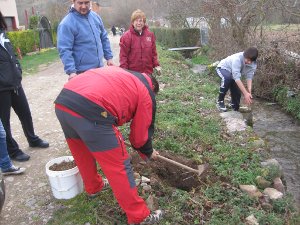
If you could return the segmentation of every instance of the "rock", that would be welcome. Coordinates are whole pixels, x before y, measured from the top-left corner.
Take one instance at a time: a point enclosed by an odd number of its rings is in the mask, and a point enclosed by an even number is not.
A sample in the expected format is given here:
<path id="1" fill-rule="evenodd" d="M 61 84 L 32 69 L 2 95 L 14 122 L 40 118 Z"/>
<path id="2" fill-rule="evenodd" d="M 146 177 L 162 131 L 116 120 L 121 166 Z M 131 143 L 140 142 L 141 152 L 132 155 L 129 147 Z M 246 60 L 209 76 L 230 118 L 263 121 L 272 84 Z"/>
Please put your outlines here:
<path id="1" fill-rule="evenodd" d="M 150 179 L 146 177 L 144 177 L 143 175 L 141 179 L 143 183 L 150 183 Z"/>
<path id="2" fill-rule="evenodd" d="M 31 207 L 33 207 L 35 205 L 36 201 L 35 199 L 29 199 L 28 201 L 27 199 L 26 206 Z"/>
<path id="3" fill-rule="evenodd" d="M 226 112 L 220 113 L 220 115 L 224 120 L 226 124 L 226 126 L 229 132 L 232 133 L 238 131 L 242 131 L 246 130 L 247 126 L 245 122 L 244 121 L 242 114 L 240 112 L 232 111 L 228 111 L 230 112 Z"/>
<path id="4" fill-rule="evenodd" d="M 46 183 L 40 183 L 38 184 L 38 188 L 39 188 L 43 187 L 47 185 Z"/>
<path id="5" fill-rule="evenodd" d="M 261 161 L 261 166 L 268 169 L 268 174 L 265 174 L 271 176 L 272 179 L 275 179 L 277 177 L 282 177 L 283 171 L 282 167 L 276 159 L 269 159 L 269 160 L 262 162 Z"/>
<path id="6" fill-rule="evenodd" d="M 273 208 L 273 206 L 269 203 L 262 203 L 261 206 L 265 211 L 271 211 Z"/>
<path id="7" fill-rule="evenodd" d="M 230 111 L 221 113 L 220 112 L 220 116 L 224 119 L 233 119 L 231 120 L 238 119 L 243 120 L 243 116 L 240 112 L 234 111 Z"/>
<path id="8" fill-rule="evenodd" d="M 256 139 L 258 140 L 254 140 L 252 143 L 253 146 L 257 148 L 260 148 L 265 146 L 265 141 L 262 139 Z"/>
<path id="9" fill-rule="evenodd" d="M 158 199 L 159 198 L 154 197 L 156 196 L 151 195 L 147 198 L 146 202 L 148 207 L 151 211 L 154 211 L 158 209 L 159 208 Z"/>
<path id="10" fill-rule="evenodd" d="M 285 191 L 285 188 L 282 181 L 279 177 L 278 177 L 274 179 L 273 182 L 273 187 L 278 191 L 282 193 L 286 192 Z"/>
<path id="11" fill-rule="evenodd" d="M 135 172 L 134 173 L 134 178 L 137 179 L 141 177 L 139 173 Z"/>
<path id="12" fill-rule="evenodd" d="M 141 179 L 135 179 L 136 186 L 139 186 L 141 183 Z"/>
<path id="13" fill-rule="evenodd" d="M 153 186 L 158 186 L 159 185 L 159 181 L 154 177 L 151 177 L 150 180 L 150 185 Z"/>
<path id="14" fill-rule="evenodd" d="M 7 178 L 6 176 L 5 181 L 12 182 L 14 181 L 14 177 L 10 176 L 8 177 Z"/>
<path id="15" fill-rule="evenodd" d="M 261 166 L 264 167 L 274 166 L 281 167 L 281 166 L 277 160 L 275 159 L 269 159 L 263 162 L 261 162 Z"/>
<path id="16" fill-rule="evenodd" d="M 271 200 L 275 200 L 279 199 L 283 197 L 283 193 L 280 192 L 273 188 L 266 188 L 263 193 L 269 196 Z"/>
<path id="17" fill-rule="evenodd" d="M 271 186 L 271 182 L 268 181 L 264 178 L 260 176 L 257 176 L 256 178 L 256 182 L 259 188 L 264 189 Z"/>
<path id="18" fill-rule="evenodd" d="M 258 221 L 257 220 L 253 214 L 251 215 L 246 218 L 246 224 L 249 225 L 259 225 Z"/>
<path id="19" fill-rule="evenodd" d="M 244 113 L 248 113 L 252 111 L 252 109 L 246 106 L 243 106 L 239 108 L 239 112 Z"/>
<path id="20" fill-rule="evenodd" d="M 263 194 L 259 191 L 256 192 L 250 195 L 252 197 L 259 198 L 263 196 Z"/>
<path id="21" fill-rule="evenodd" d="M 255 195 L 258 191 L 257 187 L 253 185 L 239 185 L 239 188 L 243 191 L 247 193 L 251 196 L 255 196 Z"/>
<path id="22" fill-rule="evenodd" d="M 149 185 L 145 185 L 144 187 L 143 185 L 143 190 L 147 192 L 149 192 L 151 190 L 151 186 Z"/>

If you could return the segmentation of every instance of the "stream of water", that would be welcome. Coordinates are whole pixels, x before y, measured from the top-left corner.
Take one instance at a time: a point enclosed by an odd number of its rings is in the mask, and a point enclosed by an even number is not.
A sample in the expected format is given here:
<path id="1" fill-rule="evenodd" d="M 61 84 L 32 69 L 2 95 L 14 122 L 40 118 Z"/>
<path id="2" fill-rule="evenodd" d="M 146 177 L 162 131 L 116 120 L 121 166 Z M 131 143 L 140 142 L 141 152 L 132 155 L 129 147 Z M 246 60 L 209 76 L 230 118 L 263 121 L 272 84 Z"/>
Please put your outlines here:
<path id="1" fill-rule="evenodd" d="M 271 156 L 276 159 L 282 165 L 284 173 L 284 178 L 286 182 L 287 186 L 287 191 L 293 194 L 296 204 L 300 209 L 300 122 L 283 112 L 281 108 L 277 105 L 272 104 L 261 101 L 256 101 L 253 108 L 253 128 L 256 133 L 267 141 L 271 149 Z"/>

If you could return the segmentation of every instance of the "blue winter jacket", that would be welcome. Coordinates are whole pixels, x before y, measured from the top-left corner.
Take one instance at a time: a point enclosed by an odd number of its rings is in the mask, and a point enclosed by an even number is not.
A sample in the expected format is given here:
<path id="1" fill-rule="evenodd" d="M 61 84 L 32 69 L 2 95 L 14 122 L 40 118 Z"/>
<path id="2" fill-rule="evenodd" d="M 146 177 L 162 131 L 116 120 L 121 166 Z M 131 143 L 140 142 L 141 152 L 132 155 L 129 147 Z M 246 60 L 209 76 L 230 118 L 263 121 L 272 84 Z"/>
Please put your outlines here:
<path id="1" fill-rule="evenodd" d="M 107 60 L 112 59 L 113 57 L 107 32 L 104 27 L 102 20 L 97 14 L 90 10 L 86 15 L 82 15 L 72 7 L 69 12 L 64 18 L 58 26 L 57 45 L 60 57 L 64 65 L 64 69 L 67 74 L 78 73 L 94 68 L 98 68 L 103 66 L 103 57 Z"/>

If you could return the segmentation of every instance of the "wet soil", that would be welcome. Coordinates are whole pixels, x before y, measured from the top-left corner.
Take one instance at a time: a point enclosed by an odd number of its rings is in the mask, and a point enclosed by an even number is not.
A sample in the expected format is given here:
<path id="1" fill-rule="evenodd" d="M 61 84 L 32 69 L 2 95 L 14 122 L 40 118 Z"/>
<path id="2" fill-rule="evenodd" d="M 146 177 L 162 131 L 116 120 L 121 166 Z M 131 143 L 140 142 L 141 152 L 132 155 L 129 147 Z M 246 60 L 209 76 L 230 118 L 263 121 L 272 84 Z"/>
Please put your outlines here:
<path id="1" fill-rule="evenodd" d="M 60 163 L 55 163 L 51 166 L 49 168 L 50 170 L 55 171 L 62 171 L 71 169 L 75 167 L 76 167 L 76 165 L 75 161 L 63 161 Z"/>

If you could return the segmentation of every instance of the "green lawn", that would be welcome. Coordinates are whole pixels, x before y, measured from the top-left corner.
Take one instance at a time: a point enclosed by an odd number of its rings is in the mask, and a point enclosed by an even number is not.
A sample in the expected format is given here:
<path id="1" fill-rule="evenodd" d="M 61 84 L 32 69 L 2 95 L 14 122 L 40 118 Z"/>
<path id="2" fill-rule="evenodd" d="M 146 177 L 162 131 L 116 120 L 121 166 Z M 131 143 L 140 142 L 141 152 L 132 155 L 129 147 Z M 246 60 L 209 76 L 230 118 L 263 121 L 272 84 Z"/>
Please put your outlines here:
<path id="1" fill-rule="evenodd" d="M 198 225 L 202 224 L 223 225 L 245 224 L 245 218 L 252 214 L 257 218 L 260 224 L 282 225 L 287 224 L 300 224 L 300 218 L 296 216 L 292 207 L 290 197 L 288 196 L 274 203 L 273 209 L 264 211 L 256 198 L 251 198 L 239 190 L 238 184 L 254 184 L 256 176 L 261 174 L 260 157 L 251 143 L 256 137 L 250 128 L 245 132 L 227 136 L 223 134 L 224 125 L 215 106 L 215 99 L 218 92 L 218 84 L 213 76 L 206 74 L 195 74 L 189 70 L 185 60 L 177 53 L 165 51 L 158 47 L 161 65 L 163 69 L 162 74 L 158 79 L 162 90 L 157 97 L 157 105 L 156 128 L 154 139 L 154 147 L 162 152 L 167 151 L 172 154 L 181 156 L 202 163 L 209 163 L 210 171 L 202 182 L 201 186 L 189 192 L 174 188 L 163 183 L 158 187 L 153 187 L 153 194 L 161 193 L 158 197 L 159 207 L 167 211 L 165 217 L 160 224 L 168 225 L 179 224 L 193 224 Z M 88 222 L 92 225 L 101 224 L 107 225 L 114 224 L 126 224 L 126 218 L 114 199 L 111 191 L 106 191 L 95 199 L 89 201 L 84 193 L 70 200 L 57 202 L 63 207 L 55 213 L 48 225 L 73 224 L 83 224 Z M 139 188 L 142 197 L 146 199 L 149 195 L 142 193 Z M 124 128 L 125 138 L 128 129 Z"/>
<path id="2" fill-rule="evenodd" d="M 59 57 L 57 49 L 44 49 L 37 53 L 36 54 L 23 56 L 23 58 L 24 59 L 20 60 L 21 66 L 22 64 L 23 75 L 27 75 L 36 73 L 41 66 L 46 66 L 50 64 L 59 59 Z"/>

